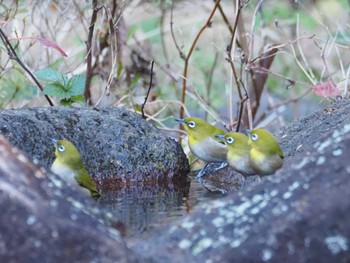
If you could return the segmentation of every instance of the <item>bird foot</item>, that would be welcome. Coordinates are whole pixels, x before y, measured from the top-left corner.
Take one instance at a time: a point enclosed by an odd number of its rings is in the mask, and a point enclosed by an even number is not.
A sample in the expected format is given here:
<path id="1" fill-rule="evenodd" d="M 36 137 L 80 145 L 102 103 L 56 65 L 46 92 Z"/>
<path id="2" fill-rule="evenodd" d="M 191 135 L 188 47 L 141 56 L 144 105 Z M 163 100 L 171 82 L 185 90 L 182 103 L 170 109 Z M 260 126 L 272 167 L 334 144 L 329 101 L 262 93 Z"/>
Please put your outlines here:
<path id="1" fill-rule="evenodd" d="M 227 162 L 225 162 L 221 163 L 221 165 L 217 168 L 215 168 L 215 171 L 222 169 L 228 165 Z"/>
<path id="2" fill-rule="evenodd" d="M 205 175 L 205 173 L 204 168 L 202 168 L 195 177 L 196 178 L 198 179 Z"/>

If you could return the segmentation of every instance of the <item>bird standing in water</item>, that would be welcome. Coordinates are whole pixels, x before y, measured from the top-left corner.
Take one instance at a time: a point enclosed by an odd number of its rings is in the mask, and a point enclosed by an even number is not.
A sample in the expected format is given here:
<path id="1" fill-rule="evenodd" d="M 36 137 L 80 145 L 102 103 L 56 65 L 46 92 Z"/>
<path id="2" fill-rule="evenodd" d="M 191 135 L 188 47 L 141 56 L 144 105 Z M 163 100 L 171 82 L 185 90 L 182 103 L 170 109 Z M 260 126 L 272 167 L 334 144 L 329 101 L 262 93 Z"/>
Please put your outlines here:
<path id="1" fill-rule="evenodd" d="M 197 175 L 197 179 L 204 175 L 204 170 L 209 163 L 217 163 L 226 162 L 227 148 L 222 139 L 216 138 L 215 135 L 223 135 L 226 133 L 219 128 L 208 123 L 202 119 L 193 117 L 182 119 L 177 119 L 175 120 L 183 124 L 188 136 L 188 141 L 189 147 L 192 153 L 198 158 L 207 163 L 200 171 Z"/>
<path id="2" fill-rule="evenodd" d="M 87 171 L 82 161 L 81 156 L 79 152 L 75 146 L 70 142 L 66 140 L 61 140 L 51 139 L 55 147 L 55 154 L 56 158 L 51 167 L 51 171 L 60 176 L 64 180 L 73 188 L 86 191 L 87 189 L 92 197 L 98 197 L 101 195 L 97 190 L 95 185 L 93 181 L 89 176 Z"/>

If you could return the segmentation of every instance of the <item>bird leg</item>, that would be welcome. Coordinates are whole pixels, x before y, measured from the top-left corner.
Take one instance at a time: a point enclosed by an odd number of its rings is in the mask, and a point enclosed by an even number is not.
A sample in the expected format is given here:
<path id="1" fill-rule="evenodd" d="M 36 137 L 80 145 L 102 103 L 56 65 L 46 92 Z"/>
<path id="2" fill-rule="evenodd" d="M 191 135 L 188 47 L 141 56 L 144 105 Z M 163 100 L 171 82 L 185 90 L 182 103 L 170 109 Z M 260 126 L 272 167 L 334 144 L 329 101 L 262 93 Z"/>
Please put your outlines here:
<path id="1" fill-rule="evenodd" d="M 242 176 L 242 180 L 240 190 L 241 190 L 245 187 L 246 179 L 246 178 L 243 174 Z"/>
<path id="2" fill-rule="evenodd" d="M 216 171 L 222 169 L 228 165 L 227 162 L 222 162 L 220 166 L 219 167 L 214 169 L 214 171 Z"/>
<path id="3" fill-rule="evenodd" d="M 204 166 L 199 172 L 196 176 L 197 179 L 200 178 L 204 175 L 205 175 L 205 169 L 208 165 L 210 163 L 206 163 Z"/>

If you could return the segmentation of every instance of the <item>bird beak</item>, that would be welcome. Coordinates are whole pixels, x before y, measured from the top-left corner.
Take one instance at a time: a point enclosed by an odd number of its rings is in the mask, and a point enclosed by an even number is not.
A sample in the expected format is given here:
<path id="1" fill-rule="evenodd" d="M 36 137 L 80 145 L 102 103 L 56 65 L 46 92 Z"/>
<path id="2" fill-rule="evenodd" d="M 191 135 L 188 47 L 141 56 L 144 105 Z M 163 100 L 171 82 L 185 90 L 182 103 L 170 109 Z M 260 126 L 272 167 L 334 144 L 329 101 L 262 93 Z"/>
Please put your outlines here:
<path id="1" fill-rule="evenodd" d="M 177 122 L 185 124 L 186 123 L 184 119 L 175 118 L 175 122 L 176 120 Z"/>
<path id="2" fill-rule="evenodd" d="M 56 146 L 58 141 L 56 139 L 52 138 L 50 138 L 51 142 Z"/>
<path id="3" fill-rule="evenodd" d="M 223 140 L 225 139 L 225 136 L 221 134 L 217 135 L 215 135 L 215 139 L 216 138 Z"/>
<path id="4" fill-rule="evenodd" d="M 243 132 L 247 135 L 250 135 L 250 132 L 252 132 L 248 129 Z"/>

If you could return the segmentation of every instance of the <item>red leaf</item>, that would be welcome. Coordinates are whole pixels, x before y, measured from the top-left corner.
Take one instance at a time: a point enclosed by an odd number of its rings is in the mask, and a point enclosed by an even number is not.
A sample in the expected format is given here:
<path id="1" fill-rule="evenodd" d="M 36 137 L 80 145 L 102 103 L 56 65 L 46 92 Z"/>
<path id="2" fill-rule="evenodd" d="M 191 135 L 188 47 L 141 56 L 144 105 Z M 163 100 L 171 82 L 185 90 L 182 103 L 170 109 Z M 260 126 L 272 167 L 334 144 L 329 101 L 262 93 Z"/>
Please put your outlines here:
<path id="1" fill-rule="evenodd" d="M 334 83 L 330 80 L 327 81 L 327 82 L 317 85 L 316 84 L 313 88 L 313 92 L 317 95 L 325 99 L 327 99 L 331 97 L 335 97 L 339 95 L 339 91 Z"/>
<path id="2" fill-rule="evenodd" d="M 60 52 L 61 55 L 65 57 L 67 57 L 67 55 L 57 44 L 50 40 L 43 38 L 39 36 L 36 36 L 35 39 L 43 46 L 49 48 L 53 48 Z"/>

